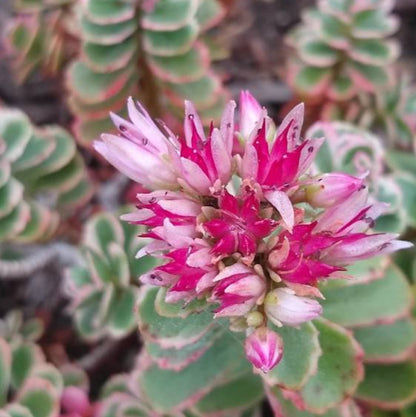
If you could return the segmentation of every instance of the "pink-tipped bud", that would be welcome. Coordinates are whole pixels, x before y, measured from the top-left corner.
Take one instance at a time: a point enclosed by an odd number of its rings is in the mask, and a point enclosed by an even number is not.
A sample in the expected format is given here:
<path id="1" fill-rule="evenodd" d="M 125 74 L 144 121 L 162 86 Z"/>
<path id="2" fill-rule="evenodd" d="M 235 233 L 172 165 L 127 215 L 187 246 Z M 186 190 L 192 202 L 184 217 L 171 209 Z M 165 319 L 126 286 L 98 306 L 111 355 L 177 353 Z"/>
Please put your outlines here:
<path id="1" fill-rule="evenodd" d="M 343 173 L 332 173 L 328 174 L 324 174 L 319 176 L 314 179 L 313 183 L 305 187 L 306 199 L 313 207 L 329 207 L 340 203 L 346 199 L 363 186 L 363 180 L 359 178 Z"/>
<path id="2" fill-rule="evenodd" d="M 256 126 L 256 124 L 260 119 L 262 115 L 262 108 L 255 98 L 247 91 L 241 91 L 239 104 L 240 110 L 239 130 L 243 138 L 247 139 L 250 135 L 250 134 Z"/>
<path id="3" fill-rule="evenodd" d="M 63 410 L 68 414 L 72 414 L 81 416 L 85 416 L 89 415 L 91 407 L 87 394 L 83 390 L 75 386 L 71 386 L 64 389 L 61 400 L 61 405 Z"/>
<path id="4" fill-rule="evenodd" d="M 268 293 L 265 299 L 265 311 L 268 318 L 275 324 L 279 326 L 283 325 L 296 326 L 308 321 L 312 320 L 320 316 L 322 312 L 322 306 L 315 300 L 305 297 L 297 296 L 294 291 L 286 288 L 279 288 Z"/>
<path id="5" fill-rule="evenodd" d="M 258 369 L 266 373 L 275 367 L 280 361 L 283 355 L 283 341 L 279 335 L 265 327 L 260 327 L 248 336 L 245 342 L 245 353 L 250 362 Z"/>

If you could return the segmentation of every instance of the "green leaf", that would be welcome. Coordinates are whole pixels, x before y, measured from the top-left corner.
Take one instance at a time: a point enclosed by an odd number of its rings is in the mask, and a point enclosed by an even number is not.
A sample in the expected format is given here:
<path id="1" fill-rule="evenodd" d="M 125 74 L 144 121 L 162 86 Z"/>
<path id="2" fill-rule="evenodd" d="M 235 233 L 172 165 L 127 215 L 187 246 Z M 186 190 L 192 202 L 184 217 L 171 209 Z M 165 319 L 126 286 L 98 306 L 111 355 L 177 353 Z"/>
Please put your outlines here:
<path id="1" fill-rule="evenodd" d="M 398 173 L 393 176 L 401 189 L 403 193 L 404 201 L 404 208 L 406 212 L 408 221 L 412 226 L 416 226 L 416 177 L 412 175 L 405 173 Z"/>
<path id="2" fill-rule="evenodd" d="M 318 413 L 322 413 L 338 405 L 348 396 L 352 394 L 363 377 L 363 369 L 361 361 L 362 353 L 361 349 L 357 343 L 350 334 L 343 328 L 333 323 L 322 319 L 313 321 L 319 333 L 319 342 L 322 350 L 322 354 L 319 359 L 317 372 L 312 375 L 300 392 L 305 406 L 308 411 Z"/>
<path id="3" fill-rule="evenodd" d="M 98 73 L 91 70 L 82 61 L 76 61 L 68 68 L 68 87 L 73 93 L 77 97 L 86 103 L 97 103 L 106 100 L 115 95 L 119 92 L 129 80 L 133 71 L 133 67 L 129 66 L 113 72 L 105 73 Z"/>
<path id="4" fill-rule="evenodd" d="M 10 161 L 15 161 L 22 155 L 32 135 L 32 128 L 29 120 L 23 113 L 18 110 L 6 109 L 0 109 L 0 136 L 6 145 L 6 149 L 3 155 Z"/>
<path id="5" fill-rule="evenodd" d="M 11 178 L 4 186 L 0 188 L 0 217 L 6 216 L 12 212 L 21 201 L 23 197 L 23 185 L 18 181 L 13 178 Z"/>
<path id="6" fill-rule="evenodd" d="M 216 387 L 199 401 L 195 406 L 197 412 L 206 414 L 213 413 L 232 413 L 233 411 L 242 410 L 246 408 L 254 406 L 262 400 L 264 396 L 264 391 L 261 378 L 250 371 L 247 373 L 232 381 Z"/>
<path id="7" fill-rule="evenodd" d="M 275 415 L 282 417 L 316 417 L 317 414 L 302 410 L 301 410 L 294 405 L 292 401 L 284 398 L 279 387 L 273 387 L 267 390 L 267 394 L 273 410 L 275 410 Z M 333 408 L 322 414 L 318 414 L 322 417 L 361 417 L 361 413 L 359 412 L 357 407 L 352 401 L 348 401 L 345 405 Z"/>
<path id="8" fill-rule="evenodd" d="M 130 280 L 130 272 L 128 258 L 123 248 L 116 243 L 115 242 L 111 242 L 108 247 L 109 247 L 109 258 L 110 268 L 112 272 L 112 281 L 115 286 L 120 287 L 128 287 Z"/>
<path id="9" fill-rule="evenodd" d="M 271 325 L 272 329 L 282 337 L 284 348 L 284 353 L 282 359 L 277 366 L 263 376 L 270 385 L 278 385 L 288 389 L 297 390 L 304 386 L 309 377 L 316 371 L 319 357 L 321 354 L 318 337 L 318 332 L 312 322 L 301 325 L 297 328 L 286 326 L 279 328 Z"/>
<path id="10" fill-rule="evenodd" d="M 205 0 L 199 3 L 198 9 L 196 13 L 196 19 L 202 31 L 204 31 L 210 28 L 218 23 L 218 21 L 222 19 L 225 13 L 225 11 L 220 1 L 216 0 Z"/>
<path id="11" fill-rule="evenodd" d="M 68 100 L 68 103 L 72 111 L 81 117 L 84 114 L 88 114 L 107 113 L 107 115 L 115 108 L 119 108 L 119 104 L 123 102 L 125 107 L 126 105 L 127 98 L 134 90 L 137 84 L 138 76 L 137 72 L 133 72 L 130 77 L 121 90 L 117 92 L 113 95 L 101 101 L 97 102 L 88 103 L 83 101 L 79 98 L 74 95 L 70 96 Z"/>
<path id="12" fill-rule="evenodd" d="M 143 28 L 158 31 L 171 31 L 179 29 L 189 23 L 195 14 L 199 2 L 196 0 L 165 0 L 161 1 L 158 1 L 152 11 L 147 13 L 144 11 L 141 24 Z"/>
<path id="13" fill-rule="evenodd" d="M 167 289 L 162 287 L 158 291 L 155 301 L 155 309 L 156 313 L 164 317 L 177 318 L 177 317 L 186 318 L 193 313 L 202 313 L 206 311 L 208 306 L 207 301 L 203 298 L 195 298 L 185 305 L 184 302 L 170 303 L 165 301 L 167 293 Z"/>
<path id="14" fill-rule="evenodd" d="M 104 329 L 100 325 L 97 315 L 102 297 L 102 291 L 94 291 L 83 300 L 79 306 L 75 309 L 74 317 L 77 329 L 79 333 L 83 339 L 93 341 L 98 339 L 105 333 Z"/>
<path id="15" fill-rule="evenodd" d="M 39 377 L 46 381 L 50 382 L 53 388 L 56 392 L 61 393 L 63 388 L 63 380 L 61 375 L 59 371 L 52 365 L 48 363 L 42 363 L 40 364 L 36 364 L 31 374 L 30 373 L 30 378 L 35 377 L 35 378 Z"/>
<path id="16" fill-rule="evenodd" d="M 397 321 L 391 324 L 384 324 L 354 329 L 354 336 L 358 342 L 363 347 L 365 354 L 365 361 L 372 362 L 395 362 L 406 359 L 410 356 L 412 350 L 416 344 L 416 326 L 414 321 L 408 317 Z"/>
<path id="17" fill-rule="evenodd" d="M 0 338 L 0 408 L 4 404 L 7 398 L 8 391 L 11 375 L 11 371 L 12 355 L 10 347 L 8 343 L 4 339 Z"/>
<path id="18" fill-rule="evenodd" d="M 161 80 L 169 82 L 176 83 L 195 81 L 201 78 L 206 71 L 209 65 L 209 58 L 208 51 L 201 46 L 192 48 L 187 52 L 183 54 L 170 57 L 163 57 L 157 56 L 149 57 L 149 64 L 154 72 Z"/>
<path id="19" fill-rule="evenodd" d="M 330 88 L 328 94 L 330 98 L 336 101 L 343 101 L 348 99 L 352 97 L 356 92 L 354 84 L 349 76 L 345 74 L 346 75 L 340 75 L 335 79 Z"/>
<path id="20" fill-rule="evenodd" d="M 305 63 L 314 67 L 327 67 L 333 65 L 338 60 L 339 56 L 338 52 L 333 48 L 326 43 L 318 39 L 314 39 L 305 40 L 305 42 L 301 42 L 298 51 L 300 57 Z"/>
<path id="21" fill-rule="evenodd" d="M 390 408 L 400 409 L 410 404 L 416 397 L 416 364 L 413 362 L 401 362 L 403 363 L 385 365 L 377 364 L 367 364 L 365 367 L 365 378 L 358 388 L 356 393 L 356 397 L 372 405 L 384 408 Z"/>
<path id="22" fill-rule="evenodd" d="M 83 39 L 87 44 L 83 46 L 84 50 L 90 58 L 89 62 L 93 63 L 93 59 L 100 50 L 104 52 L 107 48 L 110 54 L 115 54 L 117 49 L 123 51 L 123 41 L 134 42 L 137 47 L 137 39 L 132 36 L 138 28 L 137 19 L 133 19 L 117 23 L 103 25 L 94 23 L 89 19 L 84 16 L 81 20 L 81 28 Z M 90 50 L 95 47 L 98 51 L 92 51 Z M 99 63 L 94 63 L 93 67 L 97 66 Z M 88 51 L 84 48 L 88 44 Z M 102 52 L 100 53 L 101 59 L 103 59 L 102 54 Z"/>
<path id="23" fill-rule="evenodd" d="M 329 81 L 330 77 L 330 70 L 323 68 L 314 67 L 310 66 L 305 66 L 297 73 L 294 82 L 297 89 L 302 93 L 308 94 L 312 94 L 316 92 L 320 93 L 322 89 L 326 86 Z"/>
<path id="24" fill-rule="evenodd" d="M 395 265 L 390 265 L 382 278 L 373 280 L 365 284 L 354 284 L 352 280 L 349 285 L 343 285 L 339 287 L 322 287 L 322 291 L 325 297 L 321 302 L 323 309 L 323 316 L 328 319 L 343 326 L 352 327 L 371 325 L 377 323 L 388 323 L 404 316 L 410 311 L 412 303 L 412 298 L 409 286 L 406 279 L 401 271 Z"/>
<path id="25" fill-rule="evenodd" d="M 314 162 L 318 168 L 321 173 L 331 172 L 335 170 L 333 162 L 332 154 L 330 146 L 326 139 L 319 150 Z M 319 124 L 315 124 L 312 128 L 308 130 L 308 136 L 306 137 L 313 138 L 320 138 L 326 136 L 325 131 L 320 128 Z"/>
<path id="26" fill-rule="evenodd" d="M 56 172 L 63 168 L 73 159 L 76 154 L 76 148 L 74 140 L 70 134 L 63 129 L 56 126 L 44 128 L 43 132 L 45 136 L 51 137 L 55 144 L 52 153 L 48 154 L 47 158 L 25 170 L 16 173 L 16 177 L 29 186 L 41 176 Z"/>
<path id="27" fill-rule="evenodd" d="M 30 209 L 27 203 L 21 202 L 12 212 L 6 216 L 0 219 L 0 240 L 4 240 L 14 238 L 18 234 L 24 230 L 26 224 L 29 219 Z"/>
<path id="28" fill-rule="evenodd" d="M 365 81 L 366 91 L 371 91 L 378 87 L 384 88 L 389 85 L 390 81 L 389 70 L 387 67 L 375 66 L 376 65 L 363 64 L 354 60 L 349 62 L 351 76 L 354 80 L 354 74 L 356 74 Z"/>
<path id="29" fill-rule="evenodd" d="M 217 99 L 216 95 L 220 90 L 221 86 L 218 78 L 212 75 L 207 75 L 196 81 L 180 83 L 181 84 L 167 83 L 165 84 L 169 92 L 174 93 L 174 99 L 178 106 L 183 106 L 183 99 L 187 99 L 193 102 L 199 109 L 204 109 L 211 106 Z"/>
<path id="30" fill-rule="evenodd" d="M 38 132 L 34 132 L 31 137 L 23 153 L 13 164 L 13 171 L 15 172 L 24 171 L 35 167 L 40 164 L 49 157 L 54 150 L 57 144 L 51 136 L 43 135 Z"/>
<path id="31" fill-rule="evenodd" d="M 83 242 L 84 245 L 104 255 L 109 255 L 108 250 L 109 244 L 113 242 L 123 245 L 124 243 L 124 232 L 119 220 L 113 214 L 107 213 L 100 213 L 93 216 L 86 224 Z"/>
<path id="32" fill-rule="evenodd" d="M 59 194 L 57 205 L 60 212 L 67 213 L 68 211 L 72 211 L 78 207 L 85 206 L 88 201 L 92 198 L 94 191 L 93 185 L 91 183 L 88 177 L 84 177 L 76 186 L 63 193 Z"/>
<path id="33" fill-rule="evenodd" d="M 124 289 L 116 291 L 116 293 L 109 308 L 108 327 L 109 332 L 113 337 L 118 338 L 123 337 L 132 331 L 136 328 L 136 321 L 134 311 L 135 304 L 137 296 L 137 288 L 129 287 Z"/>
<path id="34" fill-rule="evenodd" d="M 198 28 L 195 22 L 191 22 L 191 23 L 175 31 L 155 31 L 143 30 L 143 46 L 145 51 L 154 56 L 159 56 L 170 57 L 185 53 L 192 47 L 199 33 Z"/>
<path id="35" fill-rule="evenodd" d="M 342 49 L 348 47 L 349 43 L 348 37 L 349 33 L 348 27 L 341 20 L 336 17 L 332 15 L 322 13 L 320 16 L 320 21 L 319 34 L 327 43 L 333 47 Z"/>
<path id="36" fill-rule="evenodd" d="M 192 362 L 199 359 L 201 355 L 203 355 L 207 349 L 211 347 L 216 340 L 222 335 L 224 328 L 220 326 L 214 326 L 200 338 L 200 339 L 193 343 L 179 348 L 169 348 L 165 349 L 156 343 L 146 343 L 145 348 L 154 362 L 156 362 L 160 368 L 169 369 L 179 371 L 187 366 Z"/>
<path id="37" fill-rule="evenodd" d="M 210 392 L 216 384 L 234 379 L 238 375 L 251 369 L 245 357 L 242 347 L 242 339 L 239 334 L 234 334 L 227 332 L 210 347 L 201 358 L 179 372 L 161 369 L 155 365 L 144 370 L 140 378 L 140 382 L 145 396 L 149 399 L 153 410 L 164 413 L 180 410 L 198 400 L 199 395 Z M 159 395 L 161 387 L 163 387 L 163 395 Z M 190 321 L 191 317 L 183 321 Z"/>
<path id="38" fill-rule="evenodd" d="M 61 192 L 65 192 L 73 188 L 85 175 L 84 168 L 84 163 L 82 157 L 77 153 L 72 160 L 64 167 L 59 170 L 41 177 L 36 180 L 31 186 L 35 191 L 42 190 Z"/>
<path id="39" fill-rule="evenodd" d="M 36 353 L 37 347 L 32 344 L 21 344 L 15 348 L 12 353 L 12 366 L 11 381 L 13 386 L 16 390 L 19 389 L 22 384 L 26 379 L 31 372 L 34 365 L 36 361 Z"/>
<path id="40" fill-rule="evenodd" d="M 138 314 L 139 328 L 148 340 L 155 342 L 166 348 L 171 347 L 175 347 L 179 348 L 194 343 L 206 333 L 213 324 L 212 312 L 205 310 L 198 314 L 193 314 L 184 319 L 180 317 L 169 317 L 159 316 L 155 309 L 155 300 L 158 289 L 153 287 L 141 287 L 140 298 L 138 308 Z"/>
<path id="41" fill-rule="evenodd" d="M 135 14 L 135 9 L 132 4 L 118 0 L 87 0 L 85 6 L 84 10 L 89 19 L 94 23 L 103 25 L 116 23 L 125 21 L 133 18 Z"/>
<path id="42" fill-rule="evenodd" d="M 18 399 L 18 403 L 28 408 L 34 417 L 53 417 L 57 411 L 59 404 L 57 394 L 50 383 L 42 379 L 33 377 L 27 381 L 23 389 L 19 394 Z"/>
<path id="43" fill-rule="evenodd" d="M 16 403 L 12 403 L 7 406 L 6 409 L 7 412 L 10 417 L 34 417 L 31 413 L 28 408 L 24 407 L 21 405 Z"/>
<path id="44" fill-rule="evenodd" d="M 137 43 L 135 37 L 129 37 L 128 39 L 110 46 L 87 42 L 83 43 L 82 48 L 82 55 L 87 65 L 95 71 L 100 72 L 110 72 L 118 70 L 128 65 L 137 52 Z"/>
<path id="45" fill-rule="evenodd" d="M 369 9 L 356 14 L 354 17 L 352 25 L 354 37 L 363 39 L 380 38 L 394 32 L 398 26 L 398 22 L 396 18 L 391 16 L 387 17 L 381 9 Z"/>
<path id="46" fill-rule="evenodd" d="M 351 55 L 353 59 L 363 64 L 378 65 L 384 65 L 389 63 L 396 59 L 399 52 L 398 44 L 378 39 L 366 39 L 364 40 L 355 40 L 351 48 Z"/>

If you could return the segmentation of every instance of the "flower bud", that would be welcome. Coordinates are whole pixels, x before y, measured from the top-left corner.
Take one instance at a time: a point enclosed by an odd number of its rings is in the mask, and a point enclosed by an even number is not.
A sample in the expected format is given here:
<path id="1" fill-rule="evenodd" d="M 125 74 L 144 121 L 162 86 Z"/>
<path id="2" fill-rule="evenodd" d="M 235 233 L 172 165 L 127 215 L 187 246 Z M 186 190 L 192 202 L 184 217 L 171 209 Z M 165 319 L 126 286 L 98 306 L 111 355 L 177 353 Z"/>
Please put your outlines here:
<path id="1" fill-rule="evenodd" d="M 275 325 L 280 326 L 283 324 L 291 326 L 296 326 L 308 321 L 312 320 L 320 316 L 322 312 L 322 306 L 315 300 L 305 297 L 297 296 L 292 290 L 285 288 L 279 288 L 268 293 L 265 299 L 265 311 L 267 316 Z"/>
<path id="2" fill-rule="evenodd" d="M 246 139 L 250 136 L 250 134 L 254 129 L 262 116 L 262 108 L 255 98 L 247 91 L 241 91 L 240 96 L 240 114 L 239 129 L 242 136 Z"/>
<path id="3" fill-rule="evenodd" d="M 315 207 L 329 207 L 338 204 L 347 198 L 353 193 L 358 190 L 363 186 L 363 180 L 347 174 L 341 173 L 330 173 L 321 175 L 315 178 L 312 184 L 307 185 L 305 188 L 306 199 L 308 203 Z"/>
<path id="4" fill-rule="evenodd" d="M 68 413 L 74 413 L 81 416 L 84 416 L 88 414 L 91 407 L 87 394 L 83 390 L 75 386 L 71 386 L 64 389 L 61 400 L 61 404 L 63 409 Z"/>
<path id="5" fill-rule="evenodd" d="M 255 367 L 266 373 L 275 367 L 281 360 L 283 353 L 283 342 L 279 335 L 265 327 L 260 327 L 248 336 L 245 342 L 245 352 L 247 357 Z"/>

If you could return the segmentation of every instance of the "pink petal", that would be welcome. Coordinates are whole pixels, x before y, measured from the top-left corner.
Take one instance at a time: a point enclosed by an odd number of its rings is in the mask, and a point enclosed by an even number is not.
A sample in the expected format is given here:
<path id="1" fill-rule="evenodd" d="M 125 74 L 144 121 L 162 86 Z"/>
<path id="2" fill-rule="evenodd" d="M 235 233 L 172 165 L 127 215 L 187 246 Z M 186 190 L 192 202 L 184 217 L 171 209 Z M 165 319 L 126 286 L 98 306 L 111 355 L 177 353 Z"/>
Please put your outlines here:
<path id="1" fill-rule="evenodd" d="M 264 197 L 274 206 L 281 216 L 286 228 L 291 231 L 294 225 L 294 211 L 293 206 L 287 194 L 282 191 L 277 190 L 275 191 L 268 191 L 264 193 Z"/>

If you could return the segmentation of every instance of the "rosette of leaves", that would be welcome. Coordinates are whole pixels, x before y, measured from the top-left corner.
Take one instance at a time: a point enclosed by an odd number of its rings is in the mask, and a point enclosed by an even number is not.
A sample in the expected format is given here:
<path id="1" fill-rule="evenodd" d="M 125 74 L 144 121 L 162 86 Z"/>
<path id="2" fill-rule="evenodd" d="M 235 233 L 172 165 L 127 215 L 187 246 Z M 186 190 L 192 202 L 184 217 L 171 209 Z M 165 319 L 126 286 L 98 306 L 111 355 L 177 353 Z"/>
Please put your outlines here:
<path id="1" fill-rule="evenodd" d="M 136 368 L 130 375 L 115 380 L 104 390 L 103 415 L 109 412 L 127 416 L 134 407 L 141 408 L 140 415 L 148 415 L 148 408 L 160 415 L 190 415 L 194 416 L 215 415 L 223 416 L 248 415 L 255 413 L 260 402 L 267 396 L 276 415 L 285 417 L 334 416 L 361 416 L 356 400 L 369 406 L 376 406 L 386 409 L 399 409 L 411 403 L 416 397 L 416 364 L 412 358 L 416 343 L 416 327 L 411 314 L 413 303 L 411 291 L 404 274 L 387 258 L 357 263 L 346 272 L 353 277 L 328 281 L 320 287 L 325 298 L 322 302 L 324 308 L 323 317 L 295 328 L 291 327 L 273 328 L 283 340 L 285 349 L 281 362 L 266 374 L 254 374 L 245 357 L 242 342 L 245 323 L 233 323 L 232 332 L 225 321 L 212 319 L 212 307 L 197 299 L 186 305 L 165 303 L 165 290 L 147 286 L 141 288 L 137 310 L 139 326 L 144 343 Z"/>
<path id="2" fill-rule="evenodd" d="M 58 416 L 60 397 L 63 387 L 62 376 L 56 368 L 50 364 L 46 363 L 43 353 L 36 342 L 43 332 L 43 325 L 39 320 L 34 319 L 24 322 L 21 312 L 12 311 L 0 323 L 0 408 L 2 417 L 13 417 L 17 416 L 32 417 L 51 417 Z"/>
<path id="3" fill-rule="evenodd" d="M 9 311 L 4 318 L 0 319 L 0 336 L 6 340 L 9 341 L 13 340 L 14 342 L 18 341 L 19 343 L 24 342 L 37 342 L 44 332 L 44 324 L 39 318 L 31 318 L 27 320 L 24 320 L 22 311 L 18 310 Z"/>
<path id="4" fill-rule="evenodd" d="M 67 85 L 70 93 L 69 104 L 75 118 L 74 128 L 81 145 L 89 146 L 103 131 L 110 131 L 114 128 L 108 116 L 109 111 L 123 114 L 126 98 L 137 93 L 149 101 L 149 107 L 160 116 L 164 115 L 169 107 L 182 106 L 184 98 L 192 99 L 197 107 L 201 110 L 207 124 L 212 119 L 218 119 L 222 110 L 225 95 L 219 79 L 210 68 L 210 52 L 200 39 L 201 34 L 219 21 L 224 11 L 217 0 L 163 0 L 152 2 L 151 7 L 139 8 L 139 3 L 116 0 L 89 0 L 80 4 L 80 26 L 81 52 L 78 59 L 72 63 L 67 74 Z"/>
<path id="5" fill-rule="evenodd" d="M 178 113 L 178 117 L 182 117 L 182 107 L 185 99 L 191 100 L 195 105 L 204 124 L 208 126 L 212 120 L 219 120 L 221 116 L 227 97 L 220 79 L 211 69 L 211 60 L 209 48 L 200 36 L 217 24 L 224 17 L 224 8 L 218 0 L 164 0 L 156 2 L 154 8 L 150 11 L 143 10 L 141 21 L 143 51 L 147 64 L 165 96 L 169 107 Z"/>
<path id="6" fill-rule="evenodd" d="M 75 387 L 78 392 L 84 393 L 82 397 L 87 398 L 88 378 L 83 370 L 73 365 L 64 365 L 60 370 L 46 362 L 42 351 L 36 343 L 43 331 L 43 323 L 35 318 L 24 321 L 21 311 L 11 311 L 0 323 L 0 417 L 57 417 L 62 406 L 66 406 L 71 400 L 71 392 Z M 65 392 L 67 387 L 71 387 L 69 391 Z"/>
<path id="7" fill-rule="evenodd" d="M 145 286 L 140 289 L 140 299 L 137 310 L 141 334 L 145 344 L 138 360 L 136 368 L 128 375 L 116 377 L 104 387 L 101 399 L 101 415 L 112 415 L 129 416 L 133 411 L 139 415 L 196 416 L 251 416 L 258 415 L 259 405 L 264 397 L 264 392 L 261 378 L 254 374 L 244 354 L 242 333 L 231 333 L 228 329 L 226 323 L 212 321 L 212 311 L 208 311 L 204 302 L 197 300 L 186 306 L 179 304 L 168 304 L 164 302 L 164 290 Z"/>
<path id="8" fill-rule="evenodd" d="M 73 298 L 72 306 L 76 327 L 82 338 L 88 341 L 94 341 L 106 336 L 114 338 L 121 338 L 135 330 L 136 322 L 133 310 L 138 293 L 137 282 L 137 277 L 156 265 L 154 258 L 145 257 L 138 262 L 135 261 L 135 256 L 140 246 L 137 236 L 139 232 L 135 227 L 127 227 L 118 220 L 116 216 L 108 213 L 101 213 L 94 216 L 86 223 L 83 243 L 86 265 L 71 268 L 68 272 L 69 295 Z"/>
<path id="9" fill-rule="evenodd" d="M 111 121 L 108 116 L 109 111 L 120 112 L 124 105 L 127 97 L 136 93 L 139 73 L 138 68 L 138 52 L 139 48 L 138 35 L 139 22 L 135 3 L 118 0 L 87 0 L 79 4 L 80 50 L 79 57 L 71 63 L 67 73 L 67 85 L 70 93 L 69 102 L 70 109 L 75 116 L 74 130 L 77 138 L 81 144 L 87 146 L 103 131 L 112 130 Z"/>
<path id="10" fill-rule="evenodd" d="M 390 153 L 384 151 L 383 144 L 378 137 L 367 131 L 347 122 L 318 122 L 311 126 L 307 133 L 308 137 L 325 137 L 326 139 L 315 160 L 315 167 L 320 172 L 344 172 L 354 175 L 366 175 L 368 184 L 372 195 L 376 201 L 388 203 L 383 215 L 378 218 L 376 224 L 376 230 L 401 233 L 410 225 L 414 224 L 413 203 L 413 194 L 409 195 L 406 190 L 406 185 L 402 185 L 401 175 L 387 163 Z"/>
<path id="11" fill-rule="evenodd" d="M 41 128 L 35 128 L 27 117 L 21 111 L 13 109 L 0 109 L 0 241 L 11 240 L 22 242 L 30 242 L 49 239 L 53 234 L 59 223 L 60 215 L 66 216 L 89 200 L 92 194 L 92 189 L 82 157 L 77 151 L 74 140 L 68 132 L 57 126 L 49 126 Z"/>
<path id="12" fill-rule="evenodd" d="M 416 88 L 410 81 L 410 77 L 406 74 L 397 77 L 396 82 L 389 88 L 385 91 L 377 91 L 375 95 L 370 95 L 362 94 L 359 96 L 360 102 L 360 108 L 364 109 L 356 119 L 359 124 L 363 126 L 370 127 L 383 131 L 391 146 L 398 145 L 411 149 L 416 143 Z"/>
<path id="13" fill-rule="evenodd" d="M 14 64 L 15 76 L 19 82 L 23 82 L 36 71 L 40 69 L 47 75 L 54 76 L 58 74 L 68 59 L 71 53 L 69 46 L 70 36 L 67 29 L 70 19 L 72 23 L 72 7 L 76 0 L 14 0 L 13 4 L 15 16 L 8 33 L 8 45 L 14 57 Z"/>
<path id="14" fill-rule="evenodd" d="M 288 38 L 289 45 L 293 48 L 295 55 L 289 62 L 289 82 L 300 96 L 309 101 L 321 102 L 322 98 L 335 102 L 344 102 L 356 97 L 359 92 L 375 92 L 383 89 L 392 82 L 391 65 L 396 59 L 400 50 L 396 42 L 387 38 L 398 28 L 398 20 L 390 14 L 394 2 L 389 0 L 320 0 L 316 8 L 309 9 L 302 15 L 302 23 L 291 32 Z"/>

